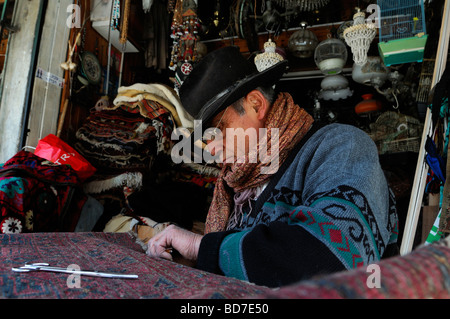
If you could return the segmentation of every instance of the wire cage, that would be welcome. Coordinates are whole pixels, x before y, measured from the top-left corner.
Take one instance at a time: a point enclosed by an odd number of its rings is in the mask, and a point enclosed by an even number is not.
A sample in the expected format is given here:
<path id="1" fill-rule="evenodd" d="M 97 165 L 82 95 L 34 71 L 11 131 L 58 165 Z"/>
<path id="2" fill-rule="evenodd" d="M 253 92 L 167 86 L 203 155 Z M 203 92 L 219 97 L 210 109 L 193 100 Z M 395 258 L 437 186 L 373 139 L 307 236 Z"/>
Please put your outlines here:
<path id="1" fill-rule="evenodd" d="M 412 62 L 422 62 L 423 58 L 424 48 L 427 40 L 426 29 L 426 23 L 424 5 L 424 0 L 378 0 L 377 2 L 379 9 L 379 50 L 384 62 L 388 66 L 394 64 L 398 64 Z"/>
<path id="2" fill-rule="evenodd" d="M 386 111 L 378 117 L 376 121 L 370 125 L 370 133 L 369 135 L 378 147 L 379 154 L 397 153 L 406 152 L 413 152 L 418 153 L 420 147 L 423 124 L 417 119 L 411 116 L 392 111 Z"/>
<path id="3" fill-rule="evenodd" d="M 422 68 L 419 82 L 419 86 L 417 92 L 416 101 L 424 104 L 428 104 L 429 100 L 429 94 L 431 90 L 432 80 L 434 72 L 435 59 L 424 59 L 422 64 Z"/>

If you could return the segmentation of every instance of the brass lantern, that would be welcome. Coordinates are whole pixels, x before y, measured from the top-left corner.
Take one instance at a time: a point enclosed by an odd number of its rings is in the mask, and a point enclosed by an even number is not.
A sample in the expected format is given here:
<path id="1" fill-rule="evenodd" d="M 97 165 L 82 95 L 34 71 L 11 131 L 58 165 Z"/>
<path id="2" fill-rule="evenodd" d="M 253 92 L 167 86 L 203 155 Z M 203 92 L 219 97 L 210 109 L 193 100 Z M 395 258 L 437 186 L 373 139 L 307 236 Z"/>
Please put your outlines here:
<path id="1" fill-rule="evenodd" d="M 291 52 L 293 56 L 300 58 L 307 58 L 312 57 L 317 46 L 319 42 L 316 35 L 311 31 L 307 29 L 307 22 L 301 22 L 300 25 L 301 29 L 292 34 L 289 40 L 288 47 L 289 51 Z"/>

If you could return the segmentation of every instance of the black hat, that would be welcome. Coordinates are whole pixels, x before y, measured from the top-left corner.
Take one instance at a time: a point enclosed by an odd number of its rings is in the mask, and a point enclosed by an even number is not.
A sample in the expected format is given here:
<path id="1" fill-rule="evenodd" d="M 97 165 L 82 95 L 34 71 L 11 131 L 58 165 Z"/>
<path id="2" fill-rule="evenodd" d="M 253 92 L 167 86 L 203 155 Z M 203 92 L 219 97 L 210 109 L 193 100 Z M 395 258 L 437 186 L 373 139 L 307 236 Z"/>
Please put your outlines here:
<path id="1" fill-rule="evenodd" d="M 254 63 L 247 59 L 239 52 L 239 48 L 235 46 L 228 46 L 214 51 L 205 56 L 195 67 L 183 83 L 179 91 L 180 98 L 183 105 L 187 112 L 197 120 L 200 120 L 205 123 L 209 122 L 213 117 L 257 87 L 269 87 L 276 83 L 286 71 L 288 62 L 285 60 L 261 72 L 258 71 Z"/>

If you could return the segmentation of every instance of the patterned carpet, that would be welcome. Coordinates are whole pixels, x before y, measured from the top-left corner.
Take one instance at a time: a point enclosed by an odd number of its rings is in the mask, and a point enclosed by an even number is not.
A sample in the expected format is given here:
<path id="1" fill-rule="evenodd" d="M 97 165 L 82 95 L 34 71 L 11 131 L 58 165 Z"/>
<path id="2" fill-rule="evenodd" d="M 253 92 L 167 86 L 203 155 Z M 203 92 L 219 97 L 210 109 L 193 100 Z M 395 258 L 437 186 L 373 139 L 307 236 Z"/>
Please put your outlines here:
<path id="1" fill-rule="evenodd" d="M 206 299 L 239 298 L 249 295 L 265 293 L 266 289 L 235 280 L 209 274 L 181 265 L 158 259 L 152 259 L 145 255 L 138 245 L 134 243 L 130 235 L 126 234 L 84 233 L 41 233 L 38 234 L 0 235 L 1 258 L 0 263 L 0 298 L 90 299 L 142 299 L 191 298 Z M 52 266 L 65 268 L 75 263 L 83 270 L 92 270 L 117 273 L 136 274 L 139 279 L 112 279 L 81 276 L 80 288 L 69 288 L 68 282 L 69 274 L 43 272 L 13 273 L 11 267 L 21 267 L 26 263 L 38 263 L 40 262 L 48 263 Z"/>
<path id="2" fill-rule="evenodd" d="M 40 299 L 238 299 L 242 298 L 297 299 L 325 299 L 356 298 L 373 299 L 450 298 L 450 240 L 446 239 L 432 245 L 420 247 L 407 256 L 399 256 L 384 260 L 378 264 L 378 268 L 370 269 L 363 267 L 354 270 L 303 282 L 276 290 L 249 284 L 233 279 L 206 273 L 195 269 L 159 259 L 148 258 L 129 234 L 86 233 L 36 233 L 26 234 L 0 235 L 0 298 Z M 70 288 L 68 284 L 69 275 L 60 273 L 35 272 L 25 273 L 15 273 L 10 268 L 38 262 L 46 262 L 53 266 L 64 267 L 75 264 L 83 270 L 91 270 L 138 275 L 139 279 L 112 279 L 89 277 L 82 277 L 78 288 Z M 378 280 L 372 280 L 376 270 L 378 273 Z"/>
<path id="3" fill-rule="evenodd" d="M 450 240 L 446 239 L 436 244 L 425 246 L 421 246 L 408 255 L 393 257 L 382 261 L 374 267 L 362 267 L 348 272 L 340 273 L 314 280 L 306 281 L 288 287 L 284 287 L 276 292 L 265 293 L 259 298 L 304 299 L 450 299 Z M 378 280 L 374 277 L 379 275 Z"/>

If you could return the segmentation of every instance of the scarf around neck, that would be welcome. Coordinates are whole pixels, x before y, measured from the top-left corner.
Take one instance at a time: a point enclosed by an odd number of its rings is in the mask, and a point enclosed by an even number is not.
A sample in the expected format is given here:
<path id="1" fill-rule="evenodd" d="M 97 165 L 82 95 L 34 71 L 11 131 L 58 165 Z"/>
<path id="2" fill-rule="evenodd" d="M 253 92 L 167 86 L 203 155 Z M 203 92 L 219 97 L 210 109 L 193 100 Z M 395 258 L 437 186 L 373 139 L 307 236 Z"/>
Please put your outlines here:
<path id="1" fill-rule="evenodd" d="M 304 137 L 311 127 L 314 121 L 311 115 L 294 103 L 292 96 L 287 93 L 280 93 L 268 114 L 265 127 L 268 130 L 266 136 L 262 136 L 257 146 L 246 155 L 244 161 L 240 161 L 232 164 L 224 164 L 220 175 L 216 183 L 214 194 L 207 218 L 205 228 L 205 234 L 213 232 L 218 232 L 226 230 L 229 218 L 234 206 L 234 194 L 248 189 L 253 188 L 266 184 L 282 164 L 296 144 Z M 262 151 L 265 155 L 265 160 L 258 159 Z M 278 163 L 273 170 L 272 164 L 275 159 Z M 278 144 L 273 146 L 272 141 Z"/>

